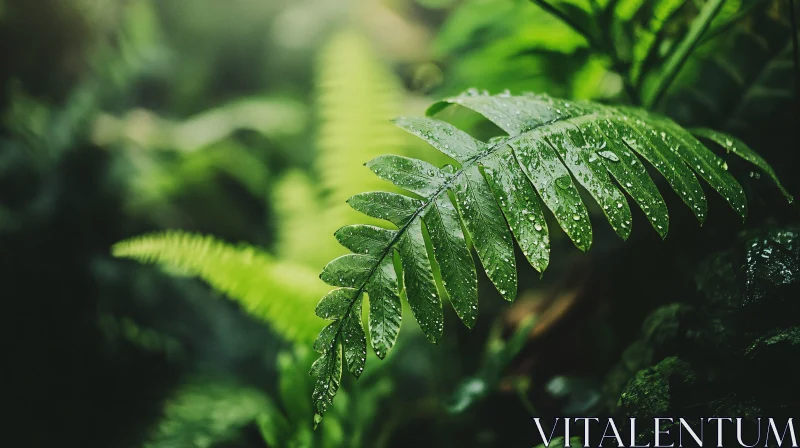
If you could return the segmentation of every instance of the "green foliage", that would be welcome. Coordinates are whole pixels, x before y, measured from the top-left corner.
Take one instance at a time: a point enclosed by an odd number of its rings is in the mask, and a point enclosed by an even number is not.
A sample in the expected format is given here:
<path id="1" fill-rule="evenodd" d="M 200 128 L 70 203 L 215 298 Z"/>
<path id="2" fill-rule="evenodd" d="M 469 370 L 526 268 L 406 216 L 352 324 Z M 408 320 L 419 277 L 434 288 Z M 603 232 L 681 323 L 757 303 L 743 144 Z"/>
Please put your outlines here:
<path id="1" fill-rule="evenodd" d="M 657 74 L 656 83 L 656 87 L 646 99 L 645 104 L 651 107 L 657 104 L 658 102 L 665 93 L 690 55 L 699 43 L 703 35 L 708 29 L 722 8 L 724 0 L 710 0 L 704 4 L 696 19 L 692 21 L 688 31 L 681 41 L 675 45 L 675 48 L 666 59 L 662 68 Z"/>
<path id="2" fill-rule="evenodd" d="M 397 337 L 401 317 L 400 294 L 404 294 L 422 331 L 431 342 L 438 342 L 443 332 L 442 303 L 432 273 L 433 262 L 441 266 L 443 286 L 461 320 L 471 328 L 477 315 L 477 282 L 462 224 L 489 278 L 506 301 L 514 301 L 517 291 L 514 237 L 531 266 L 543 272 L 549 261 L 549 233 L 543 212 L 546 207 L 579 249 L 588 251 L 592 241 L 592 230 L 587 210 L 575 182 L 590 193 L 618 235 L 625 240 L 631 232 L 631 213 L 623 189 L 635 200 L 662 239 L 667 234 L 669 218 L 664 201 L 646 170 L 642 157 L 661 174 L 701 223 L 706 218 L 707 202 L 697 175 L 715 189 L 743 219 L 746 215 L 746 200 L 741 186 L 727 170 L 727 164 L 686 130 L 667 118 L 638 109 L 608 106 L 587 102 L 571 102 L 540 95 L 488 95 L 474 91 L 437 103 L 428 110 L 431 115 L 454 103 L 479 113 L 509 134 L 484 143 L 446 122 L 428 118 L 399 118 L 395 124 L 429 143 L 458 163 L 441 168 L 416 160 L 387 156 L 378 157 L 366 164 L 379 176 L 415 196 L 384 192 L 361 193 L 347 200 L 351 207 L 371 217 L 391 222 L 396 230 L 359 225 L 346 227 L 337 232 L 338 241 L 354 253 L 332 260 L 319 276 L 327 283 L 338 288 L 323 298 L 316 314 L 333 321 L 321 332 L 314 345 L 321 356 L 311 369 L 317 380 L 313 395 L 317 414 L 323 414 L 337 393 L 343 368 L 358 377 L 363 371 L 367 347 L 360 316 L 364 292 L 370 300 L 369 329 L 374 353 L 383 359 Z M 738 142 L 734 154 L 769 169 L 765 162 Z M 715 140 L 728 137 L 721 133 L 703 134 Z M 432 245 L 432 260 L 426 245 Z M 393 262 L 397 251 L 400 263 Z"/>
<path id="3" fill-rule="evenodd" d="M 357 446 L 363 446 L 362 438 L 373 423 L 372 418 L 380 402 L 391 390 L 391 382 L 386 378 L 379 378 L 374 381 L 359 381 L 353 399 L 343 395 L 328 417 L 322 430 L 315 432 L 312 425 L 313 410 L 307 398 L 314 381 L 310 376 L 297 373 L 310 367 L 313 352 L 299 345 L 292 350 L 279 353 L 275 363 L 278 375 L 277 390 L 269 395 L 257 388 L 238 384 L 222 379 L 206 377 L 190 379 L 175 392 L 164 408 L 163 414 L 146 447 L 154 448 L 211 447 L 232 440 L 246 427 L 257 428 L 268 446 L 295 448 Z"/>
<path id="4" fill-rule="evenodd" d="M 698 47 L 722 33 L 743 18 L 759 2 L 754 0 L 714 2 L 692 2 L 681 0 L 644 1 L 640 0 L 585 1 L 581 0 L 467 0 L 453 11 L 437 40 L 436 52 L 446 63 L 446 78 L 452 82 L 444 87 L 447 92 L 480 79 L 481 86 L 495 91 L 501 89 L 546 91 L 553 94 L 578 99 L 624 99 L 633 104 L 655 104 L 670 90 L 675 79 Z"/>
<path id="5" fill-rule="evenodd" d="M 268 323 L 280 334 L 290 340 L 301 342 L 311 341 L 321 325 L 306 311 L 311 308 L 324 287 L 310 270 L 300 265 L 275 260 L 267 254 L 247 244 L 232 245 L 219 241 L 212 237 L 176 231 L 140 236 L 117 243 L 113 248 L 113 256 L 134 259 L 144 263 L 154 263 L 200 277 L 213 287 L 240 303 L 245 310 Z"/>
<path id="6" fill-rule="evenodd" d="M 343 200 L 356 192 L 385 185 L 360 165 L 376 155 L 377 151 L 398 146 L 408 137 L 388 121 L 398 110 L 400 87 L 394 78 L 373 55 L 367 42 L 357 33 L 344 32 L 331 40 L 320 59 L 318 90 L 320 123 L 317 167 L 324 189 L 317 188 L 311 178 L 298 170 L 287 173 L 277 184 L 271 194 L 277 218 L 276 258 L 249 245 L 232 246 L 210 237 L 178 232 L 142 236 L 118 243 L 114 248 L 114 255 L 169 266 L 176 266 L 204 280 L 242 305 L 244 309 L 267 322 L 284 337 L 296 342 L 310 342 L 320 327 L 319 321 L 307 312 L 325 289 L 315 271 L 332 257 L 344 252 L 338 245 L 308 236 L 330 234 L 355 214 L 344 205 Z M 173 123 L 141 112 L 126 120 L 138 125 L 139 130 L 129 136 L 124 133 L 131 125 L 108 117 L 98 125 L 97 138 L 112 140 L 137 138 L 141 146 L 150 148 L 169 147 L 188 154 L 186 162 L 199 161 L 199 172 L 221 157 L 213 157 L 213 148 L 196 151 L 242 127 L 271 133 L 287 131 L 286 119 L 296 127 L 303 110 L 293 103 L 249 100 L 237 102 L 202 114 L 182 123 Z M 228 145 L 222 160 L 242 162 L 230 167 L 238 179 L 251 179 L 252 188 L 263 187 L 263 169 L 257 161 Z M 150 167 L 142 188 L 156 188 L 159 192 L 168 191 L 176 175 Z M 214 163 L 218 170 L 225 166 Z"/>
<path id="7" fill-rule="evenodd" d="M 530 316 L 521 323 L 508 340 L 504 340 L 502 336 L 502 326 L 497 323 L 493 326 L 486 347 L 483 361 L 478 372 L 464 380 L 456 389 L 452 402 L 449 407 L 449 411 L 453 413 L 461 413 L 470 408 L 487 395 L 495 388 L 502 378 L 502 374 L 514 358 L 523 348 L 537 322 L 536 318 Z"/>
<path id="8" fill-rule="evenodd" d="M 377 57 L 366 38 L 355 31 L 343 31 L 333 36 L 320 53 L 316 78 L 317 114 L 319 121 L 316 136 L 317 155 L 312 166 L 319 180 L 298 171 L 287 173 L 278 183 L 271 196 L 278 219 L 276 256 L 298 261 L 318 269 L 333 257 L 343 254 L 342 248 L 328 239 L 322 241 L 309 239 L 309 235 L 320 233 L 330 235 L 341 225 L 360 218 L 343 203 L 347 198 L 360 191 L 386 187 L 386 183 L 372 176 L 361 164 L 387 150 L 401 154 L 408 154 L 408 136 L 391 124 L 390 119 L 401 112 L 402 89 L 399 82 Z"/>
<path id="9" fill-rule="evenodd" d="M 225 382 L 203 379 L 195 379 L 188 382 L 179 389 L 165 406 L 163 418 L 149 442 L 144 445 L 149 448 L 178 448 L 189 447 L 206 448 L 214 446 L 219 443 L 233 440 L 244 427 L 263 415 L 276 415 L 277 411 L 273 403 L 262 393 L 255 389 Z"/>
<path id="10" fill-rule="evenodd" d="M 789 202 L 793 202 L 793 198 L 789 192 L 781 185 L 776 174 L 772 168 L 764 159 L 742 141 L 727 134 L 709 129 L 700 128 L 698 129 L 693 129 L 692 133 L 699 137 L 715 142 L 729 152 L 733 152 L 743 159 L 749 162 L 763 171 L 773 180 Z"/>
<path id="11" fill-rule="evenodd" d="M 676 80 L 665 109 L 673 116 L 684 122 L 720 129 L 740 135 L 781 118 L 793 100 L 793 83 L 792 38 L 798 35 L 792 32 L 787 2 L 778 0 L 756 2 L 746 2 L 741 12 L 730 18 L 725 25 L 710 33 L 711 39 L 705 39 L 693 54 L 692 58 Z"/>
<path id="12" fill-rule="evenodd" d="M 361 165 L 390 147 L 400 154 L 410 154 L 403 143 L 411 138 L 388 121 L 399 112 L 400 85 L 372 53 L 368 43 L 358 34 L 346 32 L 333 38 L 321 55 L 318 82 L 320 128 L 318 134 L 316 171 L 323 185 L 321 189 L 313 177 L 299 170 L 288 171 L 276 184 L 270 194 L 277 219 L 277 233 L 274 247 L 275 257 L 246 244 L 234 246 L 210 237 L 181 232 L 146 235 L 123 241 L 114 246 L 113 255 L 178 269 L 187 274 L 199 277 L 241 304 L 244 309 L 265 321 L 285 338 L 298 343 L 309 343 L 321 327 L 319 319 L 307 313 L 325 290 L 315 271 L 332 257 L 343 253 L 342 247 L 312 236 L 329 234 L 357 215 L 344 204 L 344 199 L 360 191 L 388 186 L 385 182 L 373 176 Z M 394 343 L 393 335 L 399 330 L 401 306 L 396 288 L 384 288 L 394 274 L 392 265 L 387 263 L 375 294 L 384 293 L 383 309 L 374 308 L 380 304 L 373 300 L 371 314 L 375 319 L 384 316 L 371 340 L 386 353 Z M 359 305 L 341 309 L 341 290 L 328 295 L 317 307 L 319 315 L 338 318 L 344 322 L 343 332 L 351 340 L 366 344 Z M 194 119 L 189 122 L 175 125 L 154 119 L 163 125 L 151 134 L 151 141 L 171 142 L 166 146 L 182 147 L 176 137 L 195 134 L 179 132 L 205 120 Z M 263 418 L 260 424 L 267 442 L 283 446 L 308 446 L 309 434 L 297 434 L 287 443 L 286 426 L 267 428 Z M 347 349 L 337 363 L 323 367 L 328 370 L 340 368 L 343 361 L 355 373 L 365 361 L 367 352 Z M 341 446 L 344 440 L 357 441 L 363 429 L 350 428 L 347 436 L 340 431 L 327 446 Z M 365 245 L 362 234 L 349 234 L 344 231 L 337 233 L 337 238 Z M 103 124 L 105 129 L 124 131 L 125 127 L 111 120 Z M 381 228 L 362 226 L 375 238 L 380 238 Z M 293 373 L 285 372 L 280 381 L 290 384 Z M 310 414 L 304 414 L 303 419 L 310 424 L 313 414 L 309 405 Z M 337 432 L 335 423 L 326 426 L 326 431 Z M 301 420 L 294 420 L 291 426 L 302 428 Z M 364 400 L 359 406 L 366 406 L 375 401 Z M 306 387 L 302 396 L 306 398 L 311 387 Z M 367 243 L 362 250 L 376 247 Z M 287 403 L 301 400 L 293 396 Z M 207 113 L 205 117 L 224 116 Z M 190 151 L 194 159 L 199 151 Z"/>
<path id="13" fill-rule="evenodd" d="M 433 52 L 446 63 L 445 91 L 450 93 L 459 91 L 479 80 L 481 86 L 493 90 L 509 89 L 514 90 L 533 89 L 571 97 L 589 98 L 599 96 L 614 96 L 619 86 L 605 77 L 606 69 L 590 54 L 586 39 L 567 25 L 527 0 L 468 0 L 463 2 L 449 15 L 435 41 Z"/>
<path id="14" fill-rule="evenodd" d="M 329 203 L 340 205 L 347 198 L 367 185 L 376 187 L 382 182 L 367 174 L 359 164 L 354 166 L 350 161 L 358 160 L 362 163 L 388 150 L 393 151 L 401 149 L 404 137 L 388 120 L 400 112 L 400 92 L 398 81 L 376 57 L 364 37 L 352 31 L 345 31 L 332 37 L 320 55 L 316 83 L 320 121 L 317 133 L 317 145 L 318 153 L 314 163 L 323 187 L 331 197 Z"/>

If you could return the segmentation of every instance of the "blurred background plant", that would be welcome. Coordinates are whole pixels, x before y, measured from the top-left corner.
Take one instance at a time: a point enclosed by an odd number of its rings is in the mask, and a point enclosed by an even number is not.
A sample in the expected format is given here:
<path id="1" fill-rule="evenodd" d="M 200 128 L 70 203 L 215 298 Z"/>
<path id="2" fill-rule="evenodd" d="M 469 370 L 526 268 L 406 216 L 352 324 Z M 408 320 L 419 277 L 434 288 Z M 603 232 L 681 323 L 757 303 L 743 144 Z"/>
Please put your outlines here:
<path id="1" fill-rule="evenodd" d="M 563 238 L 544 279 L 529 270 L 520 273 L 520 298 L 511 310 L 494 298 L 483 299 L 477 326 L 469 332 L 447 313 L 444 342 L 432 347 L 412 324 L 386 362 L 370 356 L 366 374 L 345 386 L 319 430 L 312 432 L 310 343 L 323 324 L 312 312 L 326 288 L 316 276 L 327 261 L 344 252 L 331 235 L 342 225 L 364 221 L 343 202 L 355 192 L 390 188 L 361 165 L 376 155 L 393 153 L 447 163 L 387 120 L 395 115 L 420 115 L 433 98 L 474 87 L 614 102 L 634 102 L 626 82 L 648 98 L 658 71 L 707 1 L 562 0 L 551 3 L 586 26 L 594 14 L 604 19 L 589 29 L 615 45 L 615 59 L 536 3 L 525 0 L 197 0 L 192 2 L 144 0 L 0 0 L 0 245 L 0 272 L 6 300 L 3 396 L 12 397 L 14 421 L 1 441 L 22 440 L 17 446 L 181 447 L 344 446 L 530 446 L 535 430 L 528 417 L 597 409 L 603 376 L 638 332 L 641 320 L 653 307 L 692 293 L 691 262 L 725 245 L 742 227 L 718 224 L 731 221 L 720 204 L 706 224 L 715 235 L 693 227 L 687 212 L 672 206 L 678 244 L 663 245 L 640 224 L 624 249 L 608 227 L 596 228 L 595 253 L 580 255 Z M 716 127 L 742 137 L 777 167 L 790 192 L 798 189 L 790 168 L 796 167 L 796 137 L 792 98 L 791 30 L 784 1 L 729 1 L 657 107 L 685 124 Z M 746 185 L 752 208 L 748 227 L 796 219 L 753 173 Z M 484 138 L 498 131 L 472 114 L 454 109 L 446 118 Z M 112 258 L 111 246 L 117 255 L 155 262 L 161 269 Z M 496 293 L 481 278 L 481 297 Z"/>

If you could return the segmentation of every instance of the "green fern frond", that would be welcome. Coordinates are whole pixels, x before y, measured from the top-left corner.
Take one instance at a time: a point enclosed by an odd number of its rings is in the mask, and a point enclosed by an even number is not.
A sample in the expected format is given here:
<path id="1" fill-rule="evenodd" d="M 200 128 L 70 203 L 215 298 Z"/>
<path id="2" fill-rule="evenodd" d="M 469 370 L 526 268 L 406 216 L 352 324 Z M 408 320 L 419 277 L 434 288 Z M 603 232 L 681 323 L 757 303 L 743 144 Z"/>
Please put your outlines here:
<path id="1" fill-rule="evenodd" d="M 300 174 L 292 174 L 282 179 L 272 197 L 278 217 L 277 255 L 320 269 L 332 257 L 343 254 L 344 250 L 332 240 L 317 241 L 308 239 L 310 234 L 331 234 L 342 225 L 361 218 L 345 205 L 345 200 L 355 193 L 376 188 L 385 188 L 389 185 L 372 175 L 362 164 L 387 150 L 407 155 L 409 136 L 391 124 L 390 119 L 400 113 L 402 90 L 400 83 L 387 67 L 381 62 L 364 37 L 353 31 L 344 31 L 333 38 L 321 52 L 318 62 L 316 87 L 318 100 L 317 154 L 314 167 L 320 178 L 321 189 L 312 186 L 311 181 Z"/>
<path id="2" fill-rule="evenodd" d="M 180 269 L 205 281 L 214 288 L 236 301 L 249 313 L 267 322 L 277 332 L 288 339 L 299 342 L 310 342 L 321 326 L 318 320 L 309 315 L 307 311 L 327 289 L 312 271 L 301 265 L 275 261 L 267 254 L 251 246 L 242 244 L 237 246 L 222 242 L 212 237 L 178 231 L 169 231 L 135 237 L 115 244 L 112 249 L 113 256 Z"/>
<path id="3" fill-rule="evenodd" d="M 549 233 L 543 212 L 547 207 L 579 250 L 589 250 L 593 230 L 576 182 L 594 198 L 617 234 L 625 240 L 631 232 L 631 212 L 623 190 L 637 203 L 659 235 L 666 238 L 669 220 L 666 205 L 644 165 L 645 160 L 664 176 L 672 188 L 701 222 L 706 218 L 707 201 L 697 175 L 715 189 L 743 219 L 747 215 L 744 190 L 727 170 L 727 164 L 687 131 L 669 119 L 637 109 L 607 106 L 588 102 L 571 102 L 540 95 L 487 95 L 475 91 L 437 103 L 428 110 L 431 115 L 453 103 L 464 106 L 486 117 L 509 134 L 484 143 L 446 122 L 428 118 L 399 118 L 396 125 L 423 139 L 458 163 L 441 169 L 422 161 L 395 156 L 379 156 L 367 164 L 378 176 L 417 196 L 374 191 L 350 197 L 349 206 L 371 217 L 385 220 L 397 227 L 393 230 L 365 225 L 346 226 L 335 234 L 340 243 L 353 252 L 331 261 L 319 276 L 327 283 L 338 288 L 325 295 L 317 307 L 318 316 L 332 321 L 320 334 L 313 347 L 322 355 L 311 368 L 317 379 L 313 396 L 316 412 L 321 416 L 334 398 L 343 368 L 358 377 L 365 367 L 366 339 L 361 319 L 363 293 L 369 296 L 369 329 L 374 352 L 383 359 L 398 336 L 401 318 L 400 281 L 412 312 L 426 337 L 435 344 L 443 333 L 443 306 L 435 285 L 426 243 L 432 245 L 434 258 L 441 269 L 444 288 L 460 319 L 471 328 L 477 316 L 477 274 L 461 225 L 466 229 L 487 275 L 506 301 L 515 300 L 517 283 L 514 238 L 532 267 L 542 272 L 549 262 Z M 394 253 L 398 252 L 403 273 L 395 272 Z M 750 161 L 756 160 L 742 149 L 732 152 Z"/>
<path id="4" fill-rule="evenodd" d="M 387 151 L 400 150 L 405 136 L 388 121 L 399 113 L 400 95 L 399 83 L 392 74 L 375 56 L 368 42 L 363 36 L 351 31 L 345 31 L 333 38 L 321 53 L 317 79 L 319 128 L 317 145 L 318 149 L 315 167 L 328 194 L 328 204 L 332 207 L 340 207 L 347 198 L 363 189 L 367 184 L 372 188 L 385 188 L 385 183 L 370 175 L 360 164 Z"/>

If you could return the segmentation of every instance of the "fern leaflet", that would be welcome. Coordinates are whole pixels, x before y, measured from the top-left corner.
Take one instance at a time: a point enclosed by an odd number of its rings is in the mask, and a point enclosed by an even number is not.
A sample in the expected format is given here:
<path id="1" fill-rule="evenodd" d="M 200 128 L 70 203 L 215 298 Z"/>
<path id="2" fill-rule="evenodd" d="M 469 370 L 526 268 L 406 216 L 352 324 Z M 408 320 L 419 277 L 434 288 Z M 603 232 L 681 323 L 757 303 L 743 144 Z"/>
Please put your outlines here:
<path id="1" fill-rule="evenodd" d="M 607 106 L 588 102 L 571 102 L 540 95 L 491 95 L 472 92 L 437 103 L 428 110 L 429 116 L 453 103 L 477 111 L 509 134 L 484 143 L 447 123 L 429 118 L 398 118 L 395 124 L 424 140 L 457 162 L 457 167 L 438 168 L 423 161 L 394 156 L 380 156 L 366 165 L 379 176 L 416 196 L 374 191 L 350 197 L 349 206 L 371 217 L 385 220 L 397 227 L 393 230 L 363 225 L 346 226 L 335 234 L 340 243 L 354 253 L 334 259 L 324 269 L 319 278 L 337 288 L 324 297 L 317 307 L 317 316 L 334 321 L 322 330 L 313 347 L 322 355 L 311 368 L 316 380 L 313 396 L 318 422 L 336 394 L 344 368 L 358 378 L 365 365 L 366 339 L 360 316 L 364 293 L 369 296 L 369 329 L 373 349 L 380 359 L 386 356 L 397 337 L 401 321 L 400 284 L 414 316 L 427 338 L 435 344 L 444 332 L 442 303 L 431 270 L 432 261 L 441 267 L 443 287 L 461 320 L 471 328 L 477 315 L 477 276 L 460 223 L 467 231 L 488 277 L 507 301 L 515 300 L 517 286 L 514 238 L 532 267 L 543 272 L 549 261 L 549 238 L 543 210 L 550 209 L 560 226 L 580 250 L 589 250 L 593 236 L 588 214 L 576 186 L 576 181 L 597 201 L 615 232 L 625 240 L 631 232 L 631 213 L 622 189 L 634 199 L 662 239 L 667 234 L 669 217 L 665 203 L 639 157 L 654 165 L 701 222 L 706 218 L 707 203 L 697 174 L 716 190 L 743 219 L 747 213 L 744 192 L 723 161 L 686 130 L 670 120 L 638 109 Z M 769 166 L 750 151 L 742 149 L 732 152 L 768 170 Z M 402 273 L 395 272 L 395 251 L 399 256 Z M 434 260 L 429 259 L 425 233 L 433 249 Z M 711 139 L 726 138 L 720 133 L 706 134 Z"/>

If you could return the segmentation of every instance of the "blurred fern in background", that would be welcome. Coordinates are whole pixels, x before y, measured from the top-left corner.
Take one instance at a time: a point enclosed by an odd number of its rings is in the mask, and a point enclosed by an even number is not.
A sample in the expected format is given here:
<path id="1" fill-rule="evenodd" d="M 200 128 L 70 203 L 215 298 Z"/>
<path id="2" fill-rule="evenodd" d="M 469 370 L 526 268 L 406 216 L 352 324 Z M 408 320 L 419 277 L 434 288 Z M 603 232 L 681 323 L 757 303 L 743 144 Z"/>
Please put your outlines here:
<path id="1" fill-rule="evenodd" d="M 387 185 L 362 165 L 388 147 L 398 154 L 408 153 L 403 144 L 409 138 L 389 121 L 402 110 L 402 89 L 398 81 L 375 55 L 364 37 L 354 31 L 346 31 L 333 37 L 319 57 L 317 87 L 317 154 L 312 172 L 294 168 L 277 181 L 267 197 L 274 209 L 277 224 L 273 255 L 250 244 L 231 245 L 208 236 L 178 231 L 143 235 L 117 243 L 112 251 L 115 256 L 160 265 L 168 272 L 196 276 L 241 305 L 242 309 L 263 321 L 287 341 L 307 346 L 321 329 L 323 323 L 310 312 L 327 286 L 318 278 L 318 271 L 330 257 L 342 253 L 342 248 L 323 236 L 356 219 L 356 215 L 342 200 L 365 188 L 377 188 Z M 309 446 L 310 433 L 286 435 L 287 428 L 309 428 L 314 414 L 309 403 L 302 415 L 293 415 L 290 426 L 263 395 L 234 388 L 231 394 L 221 393 L 227 386 L 212 383 L 209 390 L 190 386 L 177 393 L 177 405 L 169 406 L 154 446 L 169 446 L 176 437 L 191 437 L 194 420 L 209 424 L 208 444 L 228 436 L 227 426 L 237 427 L 239 417 L 258 420 L 267 441 L 283 446 L 292 436 L 309 440 L 296 446 Z M 225 421 L 207 422 L 205 414 L 226 416 Z M 375 401 L 361 397 L 358 403 L 351 402 L 350 406 L 368 406 Z M 244 414 L 222 411 L 236 406 L 253 412 Z M 356 440 L 357 433 L 340 433 L 338 439 Z M 321 446 L 340 446 L 325 435 Z M 312 380 L 304 376 L 304 391 L 310 391 Z M 167 147 L 182 148 L 178 140 L 161 140 L 173 143 Z M 294 401 L 306 398 L 294 395 L 283 399 Z M 183 135 L 174 131 L 161 131 L 171 133 L 155 135 Z M 191 152 L 187 160 L 191 160 L 200 150 Z"/>

